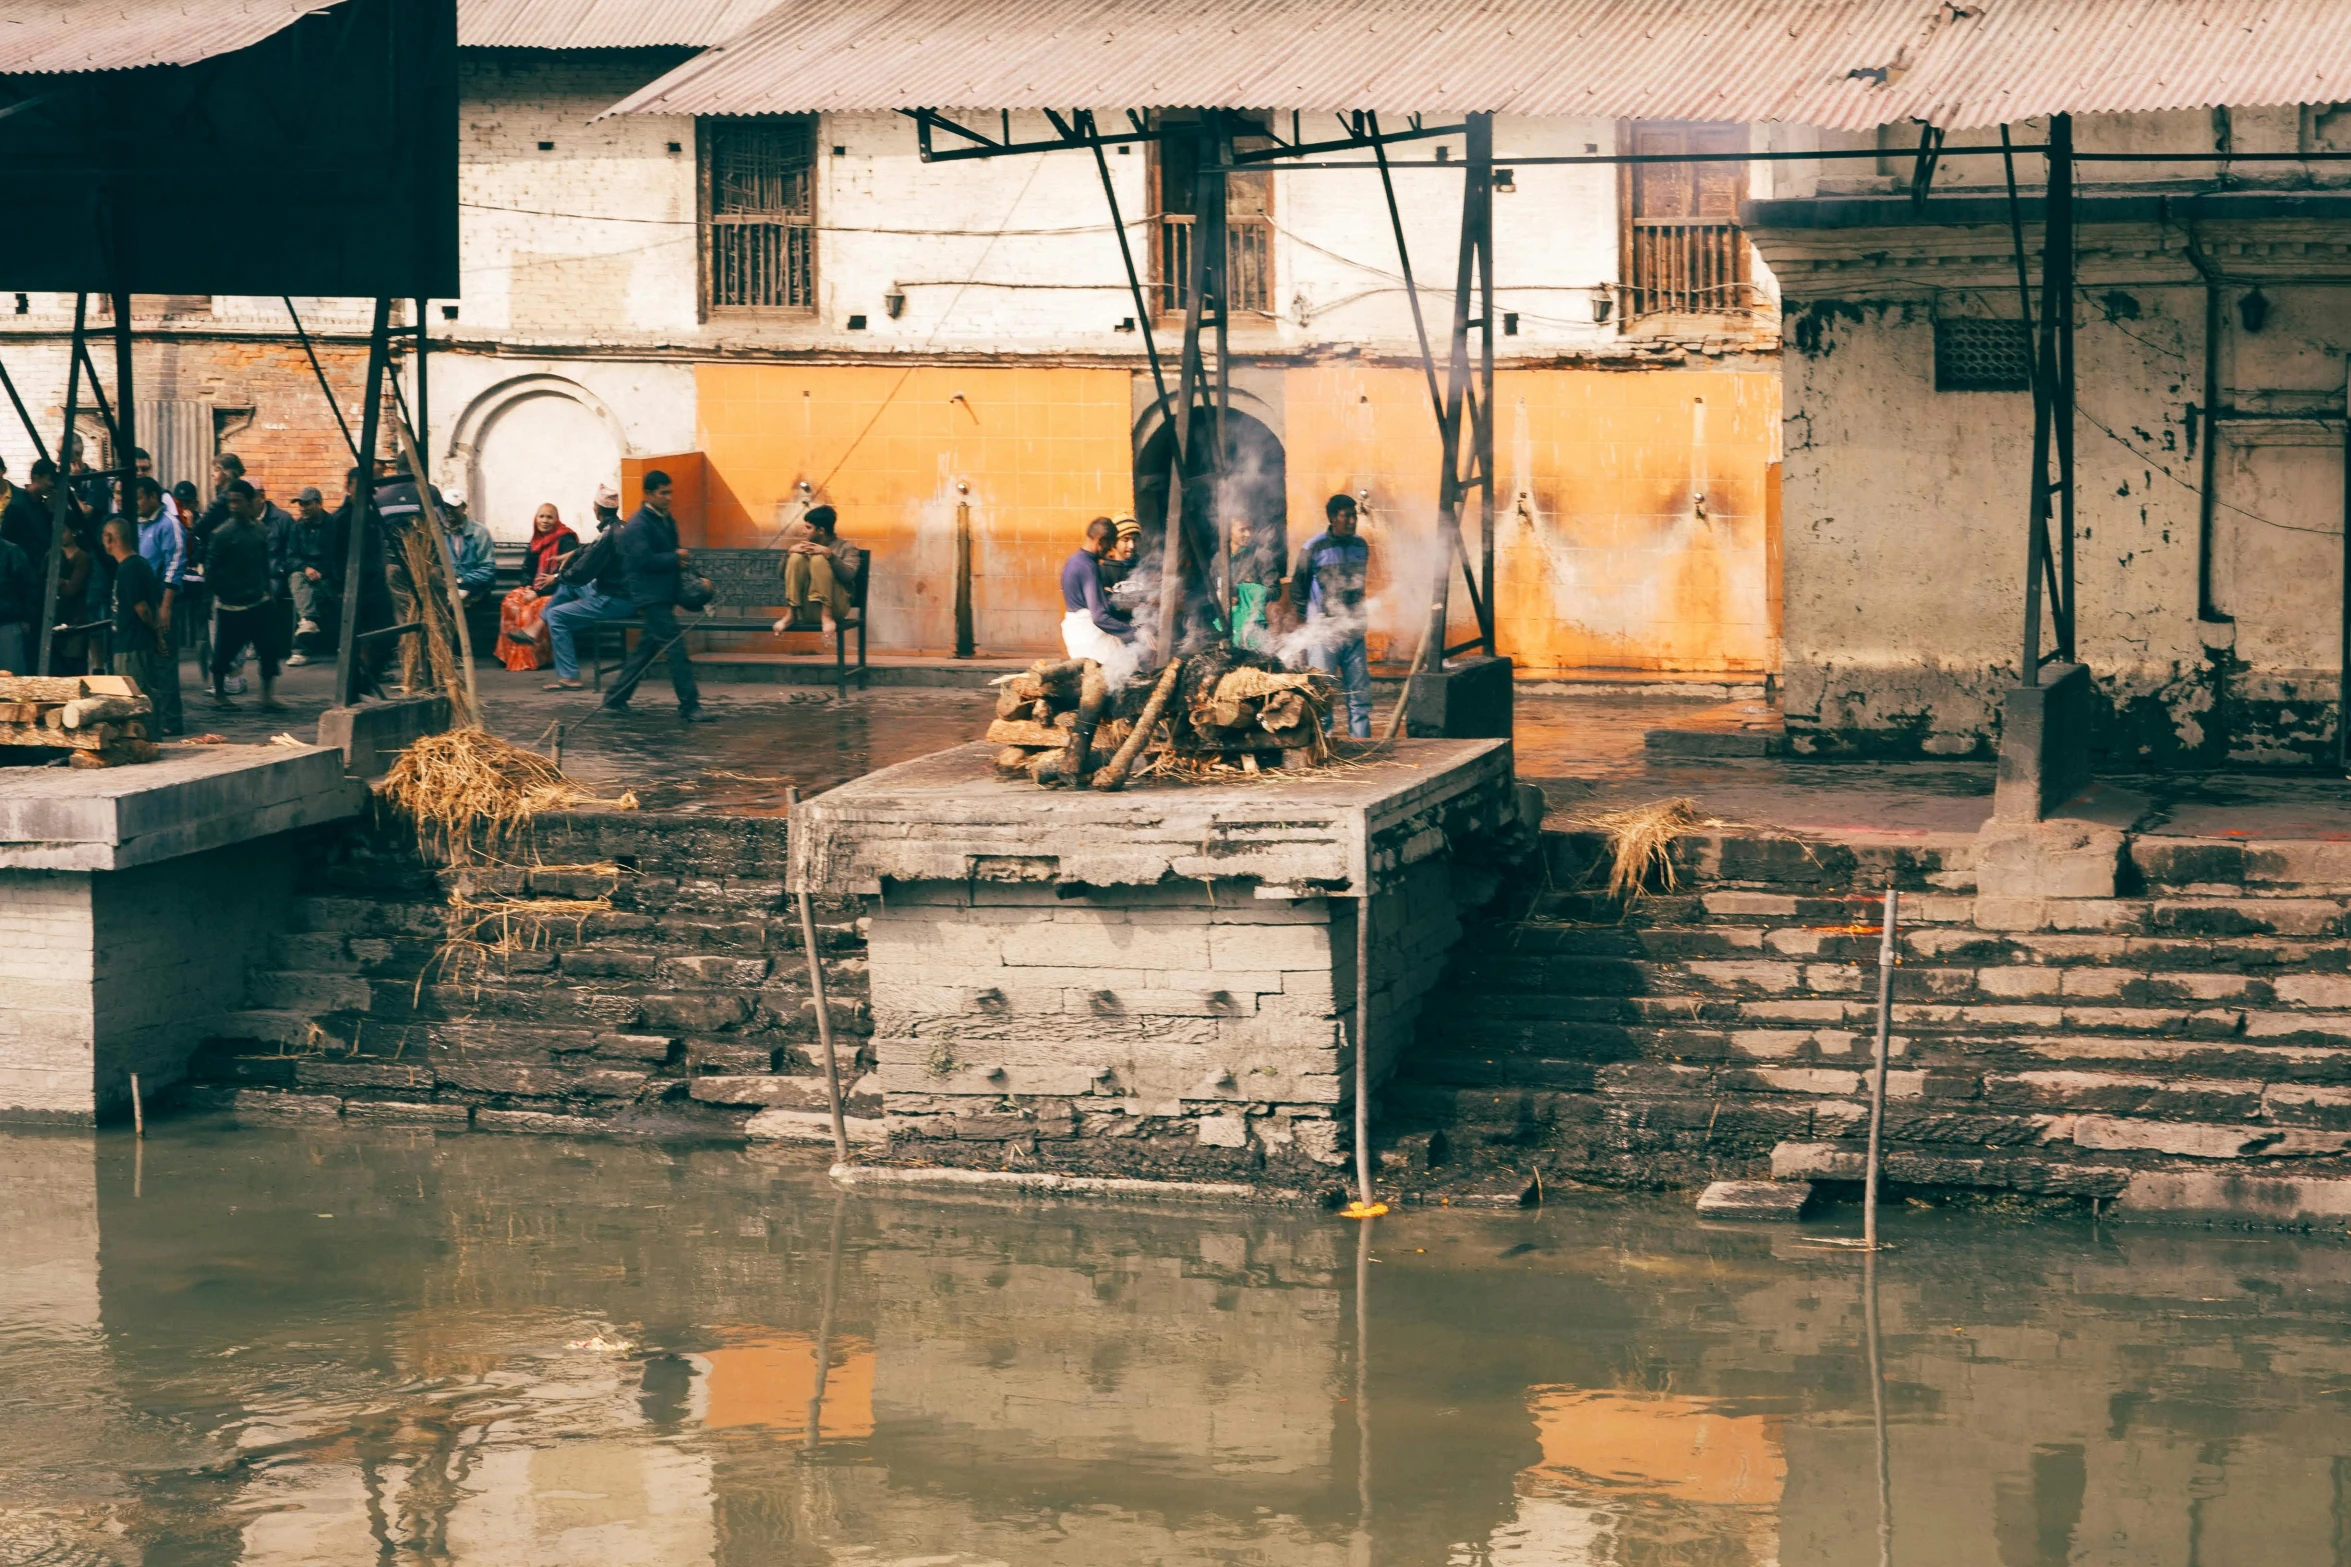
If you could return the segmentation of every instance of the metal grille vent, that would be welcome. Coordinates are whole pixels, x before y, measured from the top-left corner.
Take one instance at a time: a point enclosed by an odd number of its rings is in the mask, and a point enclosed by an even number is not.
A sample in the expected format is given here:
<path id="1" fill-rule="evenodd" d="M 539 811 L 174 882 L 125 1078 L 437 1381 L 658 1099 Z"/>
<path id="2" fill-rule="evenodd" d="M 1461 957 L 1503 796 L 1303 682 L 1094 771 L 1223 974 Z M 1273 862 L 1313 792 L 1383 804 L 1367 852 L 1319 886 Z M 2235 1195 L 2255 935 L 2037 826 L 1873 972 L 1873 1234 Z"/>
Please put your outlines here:
<path id="1" fill-rule="evenodd" d="M 1937 391 L 2022 391 L 2031 388 L 2031 344 L 2024 322 L 2007 320 L 1962 318 L 1934 322 L 1935 387 Z"/>

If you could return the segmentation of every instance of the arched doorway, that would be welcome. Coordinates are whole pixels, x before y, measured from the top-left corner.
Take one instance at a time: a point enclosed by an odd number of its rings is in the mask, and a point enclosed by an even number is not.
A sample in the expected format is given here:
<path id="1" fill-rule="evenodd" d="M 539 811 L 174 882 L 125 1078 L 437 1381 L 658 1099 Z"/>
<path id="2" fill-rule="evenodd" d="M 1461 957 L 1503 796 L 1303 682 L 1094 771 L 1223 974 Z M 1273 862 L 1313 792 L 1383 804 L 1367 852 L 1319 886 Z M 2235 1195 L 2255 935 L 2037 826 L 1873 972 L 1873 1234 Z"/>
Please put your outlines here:
<path id="1" fill-rule="evenodd" d="M 1212 486 L 1208 481 L 1216 418 L 1212 411 L 1194 411 L 1184 488 L 1188 572 L 1196 598 L 1206 602 L 1205 575 L 1197 568 L 1225 535 L 1225 524 L 1235 518 L 1248 518 L 1259 541 L 1285 562 L 1289 554 L 1286 457 L 1280 440 L 1262 420 L 1234 408 L 1224 415 L 1227 455 L 1224 475 Z M 1137 452 L 1135 475 L 1136 518 L 1144 529 L 1144 557 L 1157 555 L 1165 531 L 1174 440 L 1173 424 L 1159 420 Z"/>
<path id="2" fill-rule="evenodd" d="M 484 392 L 461 414 L 451 452 L 453 463 L 471 488 L 471 514 L 486 525 L 496 540 L 507 543 L 528 540 L 534 510 L 542 503 L 554 502 L 566 523 L 586 537 L 593 534 L 592 497 L 599 486 L 617 482 L 623 446 L 614 418 L 586 389 L 562 377 L 541 374 L 519 378 Z"/>

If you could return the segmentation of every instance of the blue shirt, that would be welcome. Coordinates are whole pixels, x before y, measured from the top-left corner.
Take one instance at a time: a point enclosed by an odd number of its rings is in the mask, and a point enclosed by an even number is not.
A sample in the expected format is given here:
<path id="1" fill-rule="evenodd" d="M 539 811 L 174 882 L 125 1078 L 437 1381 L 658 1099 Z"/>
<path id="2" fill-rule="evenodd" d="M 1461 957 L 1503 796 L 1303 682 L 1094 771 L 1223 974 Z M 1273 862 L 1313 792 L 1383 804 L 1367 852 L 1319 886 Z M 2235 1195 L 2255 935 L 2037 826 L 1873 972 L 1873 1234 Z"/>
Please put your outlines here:
<path id="1" fill-rule="evenodd" d="M 1326 531 L 1312 538 L 1301 551 L 1291 586 L 1292 601 L 1312 620 L 1338 615 L 1360 615 L 1365 597 L 1369 552 L 1367 543 L 1359 534 L 1339 538 Z"/>
<path id="2" fill-rule="evenodd" d="M 175 589 L 183 583 L 185 572 L 185 546 L 180 527 L 170 502 L 166 501 L 163 508 L 154 518 L 141 521 L 138 525 L 138 551 L 154 571 L 163 589 Z"/>

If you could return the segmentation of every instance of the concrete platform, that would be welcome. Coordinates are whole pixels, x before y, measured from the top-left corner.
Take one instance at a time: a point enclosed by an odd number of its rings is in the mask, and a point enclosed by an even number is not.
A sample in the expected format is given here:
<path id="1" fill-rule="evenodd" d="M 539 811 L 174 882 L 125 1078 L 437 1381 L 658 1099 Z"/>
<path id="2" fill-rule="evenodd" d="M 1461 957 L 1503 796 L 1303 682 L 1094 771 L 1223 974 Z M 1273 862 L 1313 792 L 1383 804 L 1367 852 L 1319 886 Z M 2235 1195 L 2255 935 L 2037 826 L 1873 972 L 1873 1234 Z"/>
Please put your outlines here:
<path id="1" fill-rule="evenodd" d="M 1410 1048 L 1421 1000 L 1441 975 L 1481 876 L 1457 857 L 1524 824 L 1507 741 L 1408 740 L 1331 768 L 1204 786 L 1157 781 L 1116 793 L 1044 789 L 997 774 L 988 744 L 965 745 L 870 775 L 802 804 L 792 813 L 790 886 L 866 898 L 873 1047 L 893 1162 L 942 1167 L 1024 1165 L 1078 1176 L 1329 1184 L 1350 1157 L 1357 1049 L 1375 1088 Z M 1357 984 L 1359 939 L 1369 956 L 1361 1016 Z"/>
<path id="2" fill-rule="evenodd" d="M 1509 741 L 1403 739 L 1338 767 L 1267 775 L 1259 781 L 1202 786 L 1150 780 L 1116 792 L 1040 789 L 1024 779 L 1007 779 L 991 766 L 995 746 L 968 744 L 872 773 L 805 803 L 793 814 L 792 886 L 816 892 L 879 895 L 885 882 L 1029 881 L 1081 888 L 1209 880 L 1248 881 L 1263 890 L 1353 896 L 1367 877 L 1375 884 L 1416 856 L 1395 831 L 1413 819 L 1454 804 L 1496 819 L 1514 812 Z"/>
<path id="3" fill-rule="evenodd" d="M 316 747 L 179 745 L 157 762 L 96 771 L 49 768 L 0 769 L 0 1119 L 87 1125 L 128 1107 L 132 1073 L 151 1096 L 182 1077 L 189 1055 L 216 1019 L 243 999 L 248 962 L 280 928 L 294 882 L 294 831 L 355 816 L 364 793 L 344 778 L 340 753 Z"/>
<path id="4" fill-rule="evenodd" d="M 344 778 L 340 752 L 319 746 L 167 745 L 157 762 L 92 771 L 53 767 L 0 769 L 0 868 L 105 871 L 121 870 L 354 815 L 364 800 L 363 790 Z"/>

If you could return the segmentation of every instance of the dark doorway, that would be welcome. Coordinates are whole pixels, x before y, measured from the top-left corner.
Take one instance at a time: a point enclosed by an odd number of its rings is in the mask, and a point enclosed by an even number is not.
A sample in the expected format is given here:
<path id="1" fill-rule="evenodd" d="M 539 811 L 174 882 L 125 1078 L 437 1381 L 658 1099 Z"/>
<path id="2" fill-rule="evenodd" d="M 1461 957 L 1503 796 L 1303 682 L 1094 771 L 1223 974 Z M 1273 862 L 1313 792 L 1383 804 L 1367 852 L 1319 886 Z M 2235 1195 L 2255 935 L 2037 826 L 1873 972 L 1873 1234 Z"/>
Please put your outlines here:
<path id="1" fill-rule="evenodd" d="M 1187 573 L 1196 606 L 1191 618 L 1221 621 L 1201 563 L 1215 557 L 1228 519 L 1246 516 L 1261 544 L 1287 563 L 1291 543 L 1287 527 L 1286 458 L 1280 441 L 1265 424 L 1235 409 L 1224 417 L 1228 455 L 1224 477 L 1214 489 L 1206 481 L 1216 420 L 1212 412 L 1195 412 L 1184 488 Z M 1143 529 L 1145 559 L 1158 555 L 1165 528 L 1174 431 L 1164 422 L 1142 445 L 1136 457 L 1135 482 L 1136 517 Z"/>

